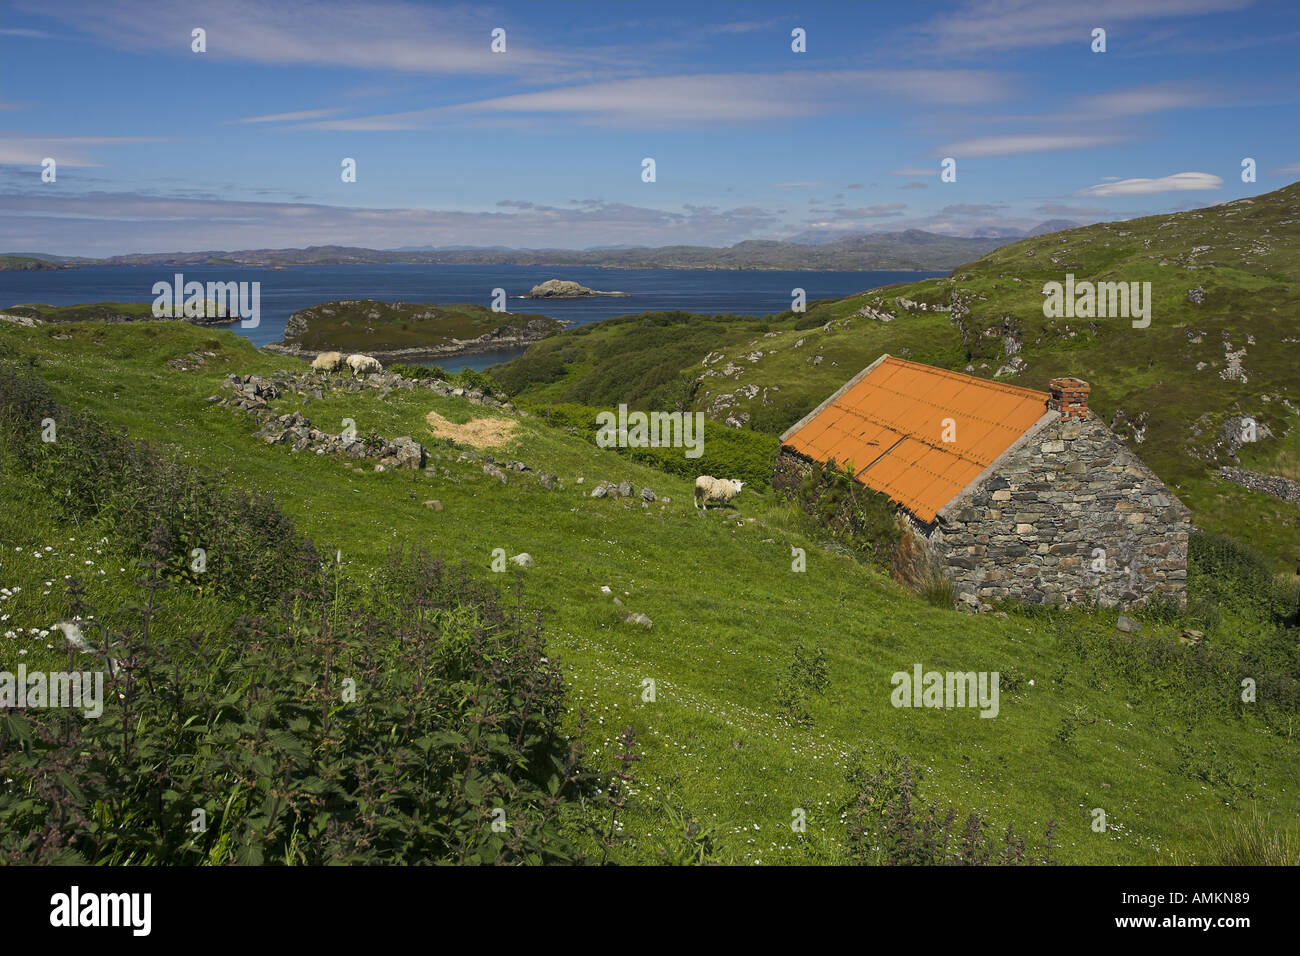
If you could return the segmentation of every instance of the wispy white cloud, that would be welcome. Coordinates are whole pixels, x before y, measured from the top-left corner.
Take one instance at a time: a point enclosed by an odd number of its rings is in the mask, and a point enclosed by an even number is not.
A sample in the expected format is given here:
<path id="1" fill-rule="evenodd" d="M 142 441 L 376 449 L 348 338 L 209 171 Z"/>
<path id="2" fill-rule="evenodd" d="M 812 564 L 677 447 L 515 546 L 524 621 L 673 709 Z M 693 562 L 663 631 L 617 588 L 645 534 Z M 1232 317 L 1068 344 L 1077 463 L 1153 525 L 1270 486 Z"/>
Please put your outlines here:
<path id="1" fill-rule="evenodd" d="M 1073 112 L 1118 116 L 1140 115 L 1203 106 L 1213 101 L 1215 97 L 1204 91 L 1176 88 L 1165 85 L 1138 88 L 1110 92 L 1082 98 Z"/>
<path id="2" fill-rule="evenodd" d="M 53 158 L 60 166 L 77 167 L 91 167 L 99 165 L 91 156 L 85 147 L 104 146 L 134 143 L 164 142 L 164 139 L 141 137 L 67 137 L 7 136 L 0 139 L 0 165 L 26 165 L 39 166 L 45 157 Z"/>
<path id="3" fill-rule="evenodd" d="M 738 21 L 706 27 L 705 32 L 716 34 L 743 34 L 774 29 L 789 19 L 787 18 L 772 18 L 766 20 Z"/>
<path id="4" fill-rule="evenodd" d="M 0 35 L 21 37 L 26 38 L 45 39 L 49 39 L 49 34 L 38 30 L 23 28 L 0 28 Z"/>
<path id="5" fill-rule="evenodd" d="M 505 55 L 492 53 L 490 30 L 498 24 L 500 11 L 466 4 L 428 5 L 397 0 L 278 0 L 273 4 L 255 0 L 225 0 L 218 4 L 186 0 L 158 3 L 153 0 L 79 0 L 50 4 L 42 0 L 17 0 L 16 6 L 25 11 L 56 19 L 115 48 L 164 55 L 190 56 L 191 29 L 201 25 L 207 32 L 207 57 L 283 66 L 307 64 L 428 74 L 517 72 L 543 64 L 560 65 L 574 58 L 563 46 L 534 47 L 517 34 Z"/>
<path id="6" fill-rule="evenodd" d="M 676 75 L 617 80 L 569 86 L 473 101 L 453 106 L 306 123 L 299 128 L 339 130 L 388 130 L 420 128 L 436 121 L 539 116 L 569 116 L 590 124 L 625 126 L 683 126 L 806 117 L 830 112 L 859 111 L 868 95 L 888 96 L 911 102 L 987 102 L 1007 95 L 1010 88 L 1005 76 L 986 70 L 850 70 Z"/>
<path id="7" fill-rule="evenodd" d="M 265 115 L 243 118 L 235 121 L 242 124 L 270 123 L 277 122 L 294 122 L 321 118 L 339 113 L 341 108 L 327 108 Z"/>
<path id="8" fill-rule="evenodd" d="M 1058 151 L 1071 151 L 1104 147 L 1128 140 L 1128 136 L 1117 134 L 1027 133 L 979 137 L 949 144 L 931 151 L 937 156 L 951 156 L 957 158 L 1006 156 Z"/>
<path id="9" fill-rule="evenodd" d="M 1127 0 L 1092 0 L 1088 3 L 1042 2 L 1038 0 L 977 0 L 956 11 L 944 11 L 914 31 L 923 47 L 934 56 L 971 55 L 1027 48 L 1044 48 L 1073 42 L 1086 49 L 1091 40 L 1091 29 L 1100 26 L 1108 28 L 1113 35 L 1117 26 L 1136 22 L 1193 17 L 1238 10 L 1250 5 L 1251 0 L 1143 0 L 1142 4 Z"/>
<path id="10" fill-rule="evenodd" d="M 1220 188 L 1223 182 L 1222 178 L 1216 175 L 1202 172 L 1185 172 L 1157 178 L 1131 178 L 1095 185 L 1078 191 L 1075 195 L 1086 196 L 1120 196 L 1143 195 L 1183 191 L 1213 190 Z"/>

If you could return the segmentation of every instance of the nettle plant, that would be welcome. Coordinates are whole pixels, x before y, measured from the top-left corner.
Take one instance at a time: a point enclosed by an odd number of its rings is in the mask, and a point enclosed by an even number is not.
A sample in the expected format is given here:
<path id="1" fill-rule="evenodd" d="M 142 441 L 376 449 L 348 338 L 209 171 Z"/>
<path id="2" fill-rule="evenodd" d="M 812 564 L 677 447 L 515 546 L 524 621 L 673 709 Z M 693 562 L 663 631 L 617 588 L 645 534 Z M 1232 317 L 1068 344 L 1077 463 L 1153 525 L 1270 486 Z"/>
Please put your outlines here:
<path id="1" fill-rule="evenodd" d="M 123 864 L 533 863 L 581 861 L 565 821 L 578 820 L 590 780 L 583 766 L 581 737 L 562 732 L 565 687 L 556 664 L 547 658 L 539 619 L 521 606 L 502 607 L 496 591 L 423 552 L 395 552 L 367 591 L 335 578 L 328 562 L 265 617 L 243 617 L 220 641 L 203 634 L 160 634 L 156 620 L 169 584 L 162 575 L 170 560 L 164 529 L 158 527 L 140 564 L 142 599 L 135 624 L 86 636 L 101 659 L 111 659 L 103 718 L 91 721 L 65 711 L 0 711 L 0 862 Z M 93 613 L 75 579 L 69 588 L 70 612 L 83 619 Z"/>
<path id="2" fill-rule="evenodd" d="M 861 865 L 1011 865 L 1056 864 L 1055 821 L 1048 822 L 1041 851 L 1031 847 L 1009 824 L 1003 831 L 991 824 L 980 810 L 972 811 L 962 818 L 955 807 L 942 807 L 936 802 L 926 803 L 920 795 L 918 778 L 907 757 L 894 751 L 880 767 L 868 769 L 864 755 L 855 754 L 845 773 L 852 794 L 842 808 L 848 823 L 846 846 L 851 862 Z"/>

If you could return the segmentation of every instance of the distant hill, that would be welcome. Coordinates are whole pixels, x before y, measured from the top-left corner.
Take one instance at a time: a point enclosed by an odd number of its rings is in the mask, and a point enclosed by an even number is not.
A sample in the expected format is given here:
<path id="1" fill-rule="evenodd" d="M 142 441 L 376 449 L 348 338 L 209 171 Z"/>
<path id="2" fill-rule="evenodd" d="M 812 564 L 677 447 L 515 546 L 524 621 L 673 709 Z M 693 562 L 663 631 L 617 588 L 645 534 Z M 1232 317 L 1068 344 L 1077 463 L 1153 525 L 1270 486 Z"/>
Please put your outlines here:
<path id="1" fill-rule="evenodd" d="M 76 267 L 49 260 L 30 256 L 0 255 L 0 271 L 35 271 L 67 269 Z"/>
<path id="2" fill-rule="evenodd" d="M 0 310 L 0 314 L 22 317 L 44 324 L 54 324 L 92 321 L 96 322 L 117 323 L 145 321 L 174 321 L 170 319 L 154 319 L 151 303 L 98 302 L 59 306 L 40 304 L 19 304 Z M 229 317 L 224 314 L 224 306 L 214 302 L 211 309 L 215 314 L 211 317 L 194 317 L 181 320 L 200 326 L 224 326 L 240 321 L 239 316 Z"/>
<path id="3" fill-rule="evenodd" d="M 1024 237 L 1032 237 L 1057 232 L 1075 229 L 1082 228 L 1080 224 L 1071 220 L 1061 219 L 1044 221 L 1026 233 Z"/>
<path id="4" fill-rule="evenodd" d="M 216 266 L 278 267 L 362 264 L 446 264 L 572 266 L 627 268 L 815 270 L 820 271 L 897 270 L 902 271 L 944 271 L 991 251 L 1006 240 L 957 238 L 916 230 L 843 237 L 817 244 L 793 241 L 749 240 L 726 247 L 684 245 L 657 247 L 617 247 L 586 249 L 416 248 L 385 250 L 330 245 L 293 249 L 270 249 L 127 254 L 96 260 L 75 260 L 76 264 L 183 267 Z"/>
<path id="5" fill-rule="evenodd" d="M 983 244 L 992 239 L 999 240 L 1000 244 L 1013 240 L 1046 233 L 1079 227 L 1078 223 L 1069 220 L 1060 219 L 1045 221 L 1026 231 L 1002 227 L 984 227 L 974 230 L 970 237 L 952 237 L 916 230 L 910 230 L 900 233 L 888 233 L 866 234 L 862 236 L 847 236 L 840 230 L 816 229 L 806 230 L 790 237 L 785 241 L 809 245 L 824 245 L 847 239 L 863 238 L 868 235 L 906 237 L 908 241 L 916 241 L 924 237 L 954 238 L 963 241 L 977 240 Z M 981 255 L 982 251 L 972 244 L 969 248 L 972 255 Z"/>

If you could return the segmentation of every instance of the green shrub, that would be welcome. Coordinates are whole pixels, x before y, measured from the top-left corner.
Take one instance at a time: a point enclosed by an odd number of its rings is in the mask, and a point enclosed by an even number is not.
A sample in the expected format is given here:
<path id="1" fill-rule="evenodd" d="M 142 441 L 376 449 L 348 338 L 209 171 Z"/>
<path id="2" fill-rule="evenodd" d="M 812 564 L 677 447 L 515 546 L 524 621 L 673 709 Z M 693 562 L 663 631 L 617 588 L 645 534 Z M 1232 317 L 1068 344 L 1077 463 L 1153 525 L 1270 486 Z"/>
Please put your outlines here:
<path id="1" fill-rule="evenodd" d="M 313 548 L 296 531 L 294 522 L 266 497 L 226 490 L 218 476 L 204 473 L 164 455 L 145 443 L 135 442 L 90 416 L 59 408 L 38 375 L 0 367 L 0 438 L 18 465 L 33 473 L 60 508 L 77 517 L 93 518 L 131 553 L 142 554 L 156 528 L 163 528 L 172 556 L 165 575 L 172 579 L 200 581 L 193 567 L 194 549 L 203 549 L 206 567 L 201 574 L 202 583 L 219 595 L 259 606 L 275 600 L 302 578 L 311 576 L 318 560 Z M 55 441 L 42 442 L 42 420 L 55 422 Z"/>
<path id="2" fill-rule="evenodd" d="M 1056 821 L 1047 823 L 1041 855 L 1035 856 L 1010 825 L 1000 835 L 979 810 L 971 811 L 959 828 L 956 807 L 941 808 L 937 803 L 923 802 L 909 759 L 894 752 L 884 765 L 873 771 L 866 770 L 865 758 L 859 753 L 851 758 L 845 775 L 852 794 L 842 809 L 848 822 L 847 848 L 852 862 L 859 865 L 1025 865 L 1054 863 Z"/>
<path id="3" fill-rule="evenodd" d="M 160 635 L 152 622 L 167 584 L 160 571 L 171 562 L 161 533 L 154 535 L 145 561 L 139 624 L 110 634 L 86 632 L 94 646 L 124 663 L 105 676 L 103 715 L 94 721 L 60 708 L 0 712 L 0 864 L 250 864 L 575 862 L 583 858 L 565 825 L 590 781 L 581 767 L 581 743 L 561 732 L 565 689 L 558 665 L 547 657 L 539 622 L 514 603 L 503 608 L 494 590 L 425 553 L 393 554 L 369 595 L 333 578 L 328 564 L 297 587 L 279 618 L 244 618 L 220 640 Z M 85 614 L 79 582 L 71 582 L 69 610 Z M 100 669 L 103 664 L 82 652 L 76 669 Z"/>
<path id="4" fill-rule="evenodd" d="M 791 648 L 791 659 L 786 672 L 778 681 L 776 699 L 777 712 L 797 726 L 811 726 L 813 718 L 809 707 L 813 693 L 823 697 L 829 687 L 828 661 L 824 650 L 819 643 L 811 654 L 800 643 L 796 641 Z"/>
<path id="5" fill-rule="evenodd" d="M 1190 600 L 1208 600 L 1221 607 L 1264 618 L 1286 618 L 1296 610 L 1295 593 L 1279 584 L 1267 559 L 1254 548 L 1223 535 L 1197 530 L 1189 538 L 1188 575 L 1188 591 Z"/>
<path id="6" fill-rule="evenodd" d="M 777 459 L 773 479 L 774 490 L 796 503 L 816 527 L 829 532 L 833 538 L 852 550 L 887 568 L 892 563 L 896 546 L 902 534 L 897 518 L 897 507 L 886 495 L 867 488 L 856 481 L 850 468 L 838 466 L 835 461 L 806 463 L 786 453 Z"/>
<path id="7" fill-rule="evenodd" d="M 395 363 L 389 366 L 387 370 L 407 378 L 423 380 L 427 379 L 446 380 L 448 376 L 444 369 L 439 367 L 400 363 Z"/>

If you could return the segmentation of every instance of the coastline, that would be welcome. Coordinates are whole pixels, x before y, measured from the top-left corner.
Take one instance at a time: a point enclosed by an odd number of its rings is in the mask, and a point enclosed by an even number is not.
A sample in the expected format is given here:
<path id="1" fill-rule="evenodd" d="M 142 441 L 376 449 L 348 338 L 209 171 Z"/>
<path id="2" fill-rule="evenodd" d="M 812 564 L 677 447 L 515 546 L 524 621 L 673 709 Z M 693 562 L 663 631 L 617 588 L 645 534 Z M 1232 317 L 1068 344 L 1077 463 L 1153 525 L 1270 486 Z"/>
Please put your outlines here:
<path id="1" fill-rule="evenodd" d="M 428 360 L 485 353 L 498 350 L 526 347 L 547 337 L 543 336 L 512 336 L 482 337 L 470 340 L 453 340 L 447 345 L 367 350 L 363 352 L 387 365 L 396 362 Z M 327 351 L 344 351 L 340 349 L 308 349 L 295 344 L 286 345 L 281 341 L 259 346 L 261 350 L 276 354 L 296 357 L 310 361 Z"/>

